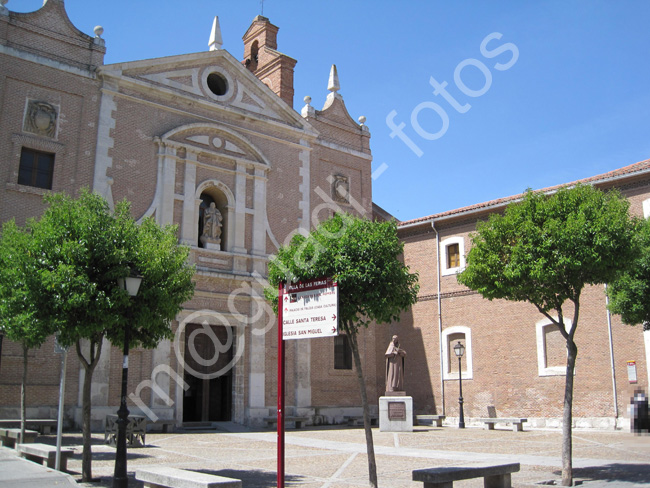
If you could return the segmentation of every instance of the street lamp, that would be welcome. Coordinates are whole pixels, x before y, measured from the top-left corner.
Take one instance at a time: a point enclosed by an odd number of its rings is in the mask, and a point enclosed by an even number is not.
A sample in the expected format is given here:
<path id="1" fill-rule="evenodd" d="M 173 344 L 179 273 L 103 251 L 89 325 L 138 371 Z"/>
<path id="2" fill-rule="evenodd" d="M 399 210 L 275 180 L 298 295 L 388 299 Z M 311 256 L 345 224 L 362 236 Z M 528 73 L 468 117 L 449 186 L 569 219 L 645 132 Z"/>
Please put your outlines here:
<path id="1" fill-rule="evenodd" d="M 462 383 L 462 376 L 461 359 L 465 351 L 465 347 L 459 340 L 453 348 L 455 353 L 458 358 L 459 364 L 459 390 L 460 394 L 459 399 L 460 412 L 459 421 L 459 428 L 465 428 L 464 415 L 463 406 Z"/>
<path id="2" fill-rule="evenodd" d="M 113 483 L 113 488 L 128 488 L 127 465 L 126 431 L 129 412 L 126 402 L 128 376 L 128 365 L 130 322 L 127 321 L 124 331 L 123 360 L 121 396 L 120 407 L 117 413 L 118 417 L 117 424 L 118 428 L 116 453 Z M 135 269 L 131 269 L 128 277 L 117 279 L 119 287 L 125 290 L 132 297 L 137 295 L 142 280 L 142 276 Z"/>

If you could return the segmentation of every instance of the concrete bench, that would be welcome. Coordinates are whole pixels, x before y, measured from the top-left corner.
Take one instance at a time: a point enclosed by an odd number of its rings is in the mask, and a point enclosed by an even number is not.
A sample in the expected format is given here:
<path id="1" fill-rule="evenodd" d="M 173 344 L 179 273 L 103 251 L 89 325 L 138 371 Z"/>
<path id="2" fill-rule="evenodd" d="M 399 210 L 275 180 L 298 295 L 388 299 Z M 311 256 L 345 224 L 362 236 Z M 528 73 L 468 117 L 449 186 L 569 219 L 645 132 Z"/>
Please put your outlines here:
<path id="1" fill-rule="evenodd" d="M 458 481 L 483 477 L 485 488 L 511 488 L 511 473 L 520 471 L 520 463 L 511 463 L 502 465 L 457 467 L 453 466 L 413 470 L 412 475 L 413 481 L 424 482 L 424 488 L 452 488 L 454 481 Z"/>
<path id="2" fill-rule="evenodd" d="M 442 427 L 443 420 L 447 417 L 444 415 L 416 415 L 415 417 L 416 421 L 416 425 L 432 425 L 434 424 L 438 427 Z"/>
<path id="3" fill-rule="evenodd" d="M 241 480 L 202 473 L 170 467 L 160 466 L 141 468 L 136 469 L 135 479 L 144 482 L 144 488 L 211 488 L 215 487 L 226 488 L 241 488 L 242 484 Z"/>
<path id="4" fill-rule="evenodd" d="M 56 446 L 39 443 L 27 443 L 23 444 L 18 444 L 16 448 L 20 455 L 20 456 L 37 463 L 47 465 L 48 468 L 55 469 L 56 455 Z M 60 471 L 67 471 L 67 460 L 74 452 L 74 450 L 70 448 L 61 448 L 60 455 Z"/>
<path id="5" fill-rule="evenodd" d="M 52 432 L 53 429 L 56 430 L 57 424 L 57 420 L 53 419 L 27 419 L 25 422 L 25 427 L 34 430 L 38 430 L 41 434 L 48 435 Z M 19 428 L 21 423 L 20 419 L 0 419 L 0 427 L 13 428 Z"/>
<path id="6" fill-rule="evenodd" d="M 485 423 L 488 430 L 494 430 L 495 424 L 500 423 L 511 423 L 515 432 L 519 431 L 523 431 L 523 422 L 527 422 L 527 418 L 479 418 L 478 421 Z"/>
<path id="7" fill-rule="evenodd" d="M 0 428 L 0 439 L 2 446 L 11 448 L 15 447 L 17 442 L 20 443 L 33 443 L 38 435 L 38 431 L 25 430 L 25 438 L 23 439 L 20 438 L 21 429 L 9 428 Z"/>
<path id="8" fill-rule="evenodd" d="M 285 417 L 285 424 L 288 422 L 294 422 L 296 430 L 302 428 L 302 424 L 310 420 L 310 418 L 306 417 Z M 262 420 L 266 421 L 267 427 L 271 427 L 277 424 L 277 417 L 266 417 Z"/>

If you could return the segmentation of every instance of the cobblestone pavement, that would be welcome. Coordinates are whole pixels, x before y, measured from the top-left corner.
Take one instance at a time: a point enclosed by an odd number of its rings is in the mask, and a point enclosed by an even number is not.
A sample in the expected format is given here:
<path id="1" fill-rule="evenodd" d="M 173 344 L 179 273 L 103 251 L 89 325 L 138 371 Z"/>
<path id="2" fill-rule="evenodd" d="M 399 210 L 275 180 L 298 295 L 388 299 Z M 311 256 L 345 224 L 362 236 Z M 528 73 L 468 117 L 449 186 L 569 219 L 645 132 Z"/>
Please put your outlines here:
<path id="1" fill-rule="evenodd" d="M 476 428 L 435 427 L 419 426 L 411 433 L 388 433 L 373 429 L 379 484 L 383 488 L 422 487 L 422 483 L 413 482 L 410 475 L 413 469 L 441 466 L 517 462 L 521 463 L 521 471 L 512 475 L 513 487 L 529 487 L 541 482 L 560 481 L 561 432 L 546 430 L 528 430 L 521 433 L 503 429 L 490 431 Z M 150 465 L 164 465 L 206 472 L 241 479 L 245 488 L 268 488 L 276 486 L 276 433 L 271 430 L 249 430 L 231 423 L 220 423 L 217 430 L 206 432 L 147 433 L 145 447 L 128 449 L 128 468 L 130 478 L 138 468 Z M 286 487 L 325 488 L 355 488 L 369 486 L 364 430 L 360 428 L 330 426 L 288 430 L 286 434 Z M 573 430 L 574 478 L 587 488 L 608 487 L 650 487 L 650 437 L 634 435 L 627 432 Z M 116 449 L 103 445 L 103 434 L 94 434 L 93 439 L 93 476 L 100 479 L 96 482 L 79 484 L 85 487 L 110 487 Z M 76 450 L 68 466 L 75 478 L 80 480 L 81 462 L 81 434 L 65 434 L 64 444 Z M 483 487 L 482 479 L 454 483 L 457 488 Z M 38 442 L 55 443 L 55 436 L 42 436 Z M 143 486 L 132 478 L 130 488 Z"/>

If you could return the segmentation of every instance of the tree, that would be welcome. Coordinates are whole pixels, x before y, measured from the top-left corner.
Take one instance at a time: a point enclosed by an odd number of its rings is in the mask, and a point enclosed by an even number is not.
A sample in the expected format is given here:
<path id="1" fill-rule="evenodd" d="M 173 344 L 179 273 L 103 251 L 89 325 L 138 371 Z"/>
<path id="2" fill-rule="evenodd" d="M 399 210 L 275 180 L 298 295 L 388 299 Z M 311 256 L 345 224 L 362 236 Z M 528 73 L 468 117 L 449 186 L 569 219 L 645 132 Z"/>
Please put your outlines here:
<path id="1" fill-rule="evenodd" d="M 34 299 L 34 254 L 29 230 L 19 228 L 12 219 L 3 225 L 0 241 L 0 329 L 9 339 L 22 345 L 23 353 L 23 368 L 21 386 L 21 439 L 24 439 L 26 415 L 26 394 L 28 363 L 28 350 L 34 348 L 39 348 L 53 332 L 53 327 L 40 321 L 36 316 L 40 305 Z"/>
<path id="2" fill-rule="evenodd" d="M 416 301 L 418 287 L 416 274 L 410 274 L 408 268 L 398 260 L 403 250 L 403 243 L 398 239 L 395 222 L 375 222 L 345 214 L 338 214 L 320 225 L 307 236 L 298 234 L 293 237 L 289 245 L 281 247 L 269 264 L 269 286 L 264 292 L 277 312 L 277 284 L 329 277 L 338 283 L 339 293 L 339 318 L 342 328 L 349 337 L 361 393 L 371 486 L 377 487 L 376 467 L 366 388 L 362 368 L 357 337 L 361 327 L 367 328 L 371 323 L 386 323 L 399 319 L 399 313 L 405 310 Z"/>
<path id="3" fill-rule="evenodd" d="M 636 253 L 632 262 L 619 277 L 608 285 L 607 292 L 610 300 L 609 308 L 612 313 L 621 315 L 623 322 L 630 325 L 643 324 L 644 330 L 650 330 L 650 220 L 639 220 L 637 232 L 635 237 Z"/>
<path id="4" fill-rule="evenodd" d="M 75 345 L 78 356 L 85 371 L 82 395 L 83 431 L 82 480 L 92 480 L 91 463 L 92 459 L 90 422 L 91 406 L 90 389 L 94 370 L 100 358 L 102 343 L 106 336 L 114 345 L 122 345 L 125 327 L 128 323 L 130 330 L 130 342 L 132 346 L 155 347 L 159 341 L 172 336 L 171 322 L 182 308 L 181 304 L 192 297 L 194 268 L 187 263 L 189 248 L 178 245 L 175 226 L 159 227 L 151 218 L 138 225 L 130 214 L 130 205 L 126 200 L 117 204 L 113 215 L 102 196 L 83 190 L 77 200 L 59 193 L 45 197 L 49 207 L 34 228 L 33 237 L 38 254 L 39 303 L 43 304 L 38 315 L 44 322 L 56 324 L 60 343 L 65 346 Z M 117 279 L 127 276 L 132 268 L 137 268 L 143 278 L 139 294 L 133 299 L 117 285 Z"/>
<path id="5" fill-rule="evenodd" d="M 551 195 L 527 190 L 521 203 L 509 205 L 503 215 L 492 215 L 487 222 L 479 223 L 476 232 L 471 237 L 472 247 L 467 256 L 467 267 L 458 277 L 459 282 L 478 292 L 489 300 L 501 298 L 506 300 L 530 302 L 548 319 L 557 326 L 566 343 L 567 361 L 563 420 L 562 483 L 567 486 L 572 484 L 572 442 L 571 431 L 574 371 L 577 354 L 577 348 L 574 338 L 579 320 L 581 292 L 585 286 L 610 282 L 633 254 L 630 243 L 634 234 L 634 223 L 628 214 L 629 203 L 615 191 L 605 193 L 591 186 L 581 185 L 572 188 L 564 188 Z M 573 315 L 570 324 L 565 321 L 565 307 L 571 303 Z"/>

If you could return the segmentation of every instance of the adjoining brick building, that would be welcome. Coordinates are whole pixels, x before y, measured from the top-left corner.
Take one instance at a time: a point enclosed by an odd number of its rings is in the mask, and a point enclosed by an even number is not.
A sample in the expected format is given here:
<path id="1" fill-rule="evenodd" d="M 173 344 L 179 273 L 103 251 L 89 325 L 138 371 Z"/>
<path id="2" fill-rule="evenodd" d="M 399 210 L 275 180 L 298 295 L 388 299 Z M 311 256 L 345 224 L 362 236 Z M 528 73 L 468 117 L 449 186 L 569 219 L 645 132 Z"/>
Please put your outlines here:
<path id="1" fill-rule="evenodd" d="M 518 195 L 399 223 L 399 234 L 405 243 L 405 263 L 419 273 L 421 290 L 418 301 L 398 325 L 401 342 L 410 346 L 406 381 L 419 411 L 459 416 L 459 385 L 458 360 L 452 348 L 460 340 L 467 349 L 461 363 L 465 417 L 488 417 L 488 407 L 495 407 L 498 417 L 527 417 L 534 426 L 560 426 L 562 417 L 566 368 L 566 345 L 558 330 L 530 304 L 503 300 L 489 301 L 458 283 L 455 275 L 465 267 L 465 257 L 470 247 L 469 234 L 474 231 L 477 223 L 523 197 Z M 586 287 L 581 297 L 580 320 L 575 337 L 578 353 L 575 374 L 573 412 L 576 425 L 604 428 L 626 425 L 629 418 L 628 405 L 635 389 L 648 387 L 650 344 L 650 331 L 643 333 L 643 326 L 632 327 L 621 323 L 620 317 L 608 313 L 603 285 Z M 631 214 L 650 217 L 650 159 L 607 173 L 580 181 L 603 189 L 616 188 L 631 202 Z M 633 367 L 637 382 L 630 382 Z M 573 309 L 566 311 L 565 319 L 573 314 Z"/>
<path id="2" fill-rule="evenodd" d="M 112 203 L 127 198 L 137 219 L 152 216 L 161 224 L 177 223 L 180 241 L 192 247 L 190 259 L 197 266 L 195 294 L 173 325 L 176 335 L 153 350 L 132 349 L 129 362 L 129 409 L 183 422 L 230 420 L 255 426 L 274 412 L 277 390 L 275 321 L 262 296 L 268 257 L 295 232 L 308 230 L 334 212 L 343 211 L 384 219 L 391 217 L 372 203 L 370 133 L 362 116 L 357 124 L 345 110 L 335 66 L 322 86 L 330 91 L 322 111 L 311 106 L 309 97 L 299 114 L 293 108 L 293 71 L 297 61 L 278 51 L 277 27 L 258 15 L 243 36 L 244 57 L 240 61 L 223 48 L 216 18 L 209 51 L 108 65 L 102 64 L 106 50 L 100 27 L 92 37 L 77 30 L 67 18 L 63 0 L 47 0 L 39 11 L 22 14 L 0 9 L 0 222 L 13 218 L 20 224 L 44 211 L 43 195 L 50 191 L 74 194 L 88 186 Z M 384 350 L 395 331 L 407 352 L 406 389 L 414 398 L 415 413 L 457 414 L 457 365 L 448 345 L 460 339 L 466 343 L 464 393 L 467 418 L 486 416 L 485 406 L 494 405 L 500 415 L 527 416 L 538 425 L 559 422 L 563 406 L 562 344 L 531 305 L 486 301 L 457 284 L 455 276 L 469 247 L 468 236 L 477 221 L 518 198 L 514 197 L 401 223 L 399 232 L 405 243 L 404 262 L 420 273 L 420 299 L 398 324 L 367 329 L 359 339 L 370 401 L 374 410 L 384 389 Z M 574 409 L 576 421 L 613 427 L 616 417 L 626 417 L 630 391 L 626 367 L 628 359 L 636 361 L 637 387 L 647 387 L 647 348 L 641 329 L 622 325 L 617 317 L 608 317 L 601 286 L 586 291 L 576 340 L 579 348 Z M 332 423 L 360 413 L 360 395 L 346 337 L 287 341 L 287 403 L 289 413 L 309 417 L 313 423 Z M 30 354 L 28 416 L 54 417 L 58 403 L 60 360 L 52 340 Z M 120 351 L 105 342 L 92 382 L 93 427 L 100 429 L 106 414 L 115 412 L 119 403 L 122 357 Z M 600 187 L 618 186 L 631 201 L 633 213 L 650 212 L 650 165 L 645 162 L 591 180 Z M 21 347 L 4 338 L 0 355 L 0 417 L 17 417 L 22 366 Z M 82 370 L 73 352 L 68 358 L 65 418 L 80 424 Z M 204 214 L 212 203 L 220 214 L 219 239 L 204 240 Z"/>

